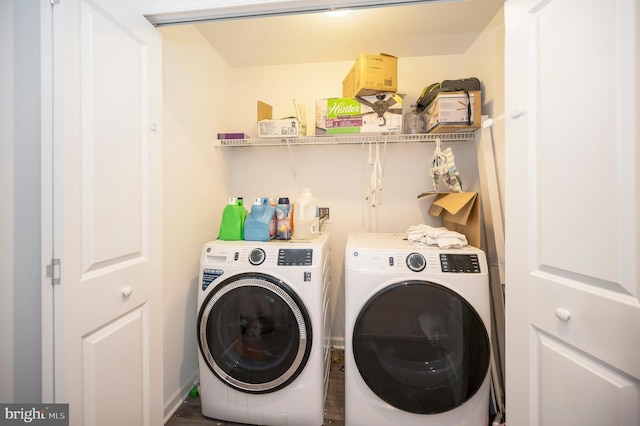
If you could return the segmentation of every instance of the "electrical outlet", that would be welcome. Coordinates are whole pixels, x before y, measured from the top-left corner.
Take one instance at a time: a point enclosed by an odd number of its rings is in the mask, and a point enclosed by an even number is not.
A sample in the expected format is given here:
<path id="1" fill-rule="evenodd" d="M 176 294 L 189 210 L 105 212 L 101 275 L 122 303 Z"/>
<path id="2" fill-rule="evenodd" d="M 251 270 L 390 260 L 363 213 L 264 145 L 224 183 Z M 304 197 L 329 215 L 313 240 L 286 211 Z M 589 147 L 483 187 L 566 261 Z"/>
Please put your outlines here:
<path id="1" fill-rule="evenodd" d="M 318 213 L 319 219 L 327 220 L 330 219 L 329 208 L 327 207 L 319 207 L 318 209 Z"/>

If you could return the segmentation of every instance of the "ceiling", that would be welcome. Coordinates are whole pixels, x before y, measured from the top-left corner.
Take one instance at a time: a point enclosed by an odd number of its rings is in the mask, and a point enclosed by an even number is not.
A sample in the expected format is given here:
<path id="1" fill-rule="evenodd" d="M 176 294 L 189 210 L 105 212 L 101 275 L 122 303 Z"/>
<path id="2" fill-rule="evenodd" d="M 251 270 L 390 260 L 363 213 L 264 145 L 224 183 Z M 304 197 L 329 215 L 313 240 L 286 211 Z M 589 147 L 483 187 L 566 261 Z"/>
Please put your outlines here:
<path id="1" fill-rule="evenodd" d="M 386 53 L 399 57 L 443 55 L 464 53 L 504 4 L 504 0 L 457 0 L 453 1 L 428 1 L 419 4 L 357 9 L 342 17 L 332 17 L 322 13 L 304 13 L 291 15 L 222 20 L 194 25 L 232 67 L 258 66 L 354 60 L 361 53 Z"/>

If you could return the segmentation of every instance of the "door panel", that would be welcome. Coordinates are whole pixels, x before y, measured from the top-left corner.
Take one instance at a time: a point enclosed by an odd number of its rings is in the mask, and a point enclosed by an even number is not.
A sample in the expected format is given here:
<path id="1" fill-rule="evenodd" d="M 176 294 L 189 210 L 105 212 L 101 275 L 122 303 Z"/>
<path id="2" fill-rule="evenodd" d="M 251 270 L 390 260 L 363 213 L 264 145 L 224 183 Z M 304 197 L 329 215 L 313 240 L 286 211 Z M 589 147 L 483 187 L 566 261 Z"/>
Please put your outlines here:
<path id="1" fill-rule="evenodd" d="M 640 180 L 639 136 L 637 127 L 639 78 L 638 62 L 638 2 L 634 0 L 599 1 L 555 0 L 510 0 L 505 3 L 506 51 L 505 87 L 507 112 L 521 110 L 526 113 L 506 123 L 506 233 L 507 297 L 506 408 L 509 422 L 521 425 L 600 424 L 621 425 L 638 424 L 638 395 L 640 388 L 640 367 L 636 355 L 640 347 L 640 270 L 638 264 L 640 238 L 638 191 Z"/>
<path id="2" fill-rule="evenodd" d="M 54 162 L 55 180 L 54 250 L 61 259 L 61 284 L 55 288 L 55 401 L 70 403 L 70 425 L 155 425 L 163 423 L 162 367 L 162 302 L 161 191 L 162 143 L 158 125 L 161 121 L 161 38 L 154 28 L 123 0 L 67 0 L 53 6 L 54 23 L 54 150 L 59 153 Z"/>
<path id="3" fill-rule="evenodd" d="M 145 45 L 137 36 L 126 29 L 113 17 L 85 2 L 83 6 L 81 31 L 82 49 L 82 82 L 83 100 L 82 104 L 83 202 L 83 233 L 85 249 L 85 271 L 90 272 L 143 256 L 143 243 L 148 237 L 143 233 L 148 227 L 143 210 L 144 204 L 143 195 L 147 190 L 148 180 L 143 172 L 148 168 L 146 153 L 148 149 L 148 139 L 143 131 L 143 114 L 142 105 L 146 104 L 143 69 L 145 62 Z M 117 105 L 126 105 L 128 108 L 113 108 Z"/>
<path id="4" fill-rule="evenodd" d="M 531 13 L 530 35 L 535 39 L 536 49 L 529 68 L 535 71 L 531 102 L 538 132 L 532 139 L 535 152 L 535 180 L 531 182 L 536 209 L 532 230 L 539 257 L 533 260 L 532 268 L 545 268 L 551 273 L 566 275 L 580 274 L 593 279 L 588 285 L 619 286 L 618 291 L 637 293 L 637 289 L 626 289 L 619 279 L 618 266 L 620 232 L 632 224 L 619 222 L 619 209 L 626 208 L 625 203 L 617 204 L 619 187 L 616 182 L 620 167 L 617 153 L 634 140 L 622 139 L 620 134 L 616 134 L 616 115 L 607 112 L 623 108 L 633 99 L 629 96 L 620 96 L 610 84 L 599 86 L 597 82 L 610 82 L 616 74 L 616 59 L 619 34 L 614 31 L 593 31 L 594 27 L 616 28 L 616 9 L 607 2 L 592 1 L 587 9 L 580 0 L 556 0 L 537 5 Z M 576 87 L 576 81 L 591 82 L 591 86 L 600 90 L 573 90 L 567 91 L 567 84 Z M 566 15 L 579 18 L 579 23 L 567 31 Z M 584 258 L 598 260 L 585 264 Z M 568 141 L 586 141 L 579 145 Z M 582 48 L 587 54 L 580 54 Z"/>
<path id="5" fill-rule="evenodd" d="M 640 424 L 638 405 L 640 398 L 640 389 L 637 382 L 590 357 L 576 350 L 562 341 L 542 333 L 533 329 L 534 365 L 543 366 L 534 388 L 538 389 L 537 404 L 532 411 L 541 425 L 568 424 L 583 425 L 592 424 L 607 425 L 611 424 L 628 425 Z M 560 402 L 566 408 L 562 411 L 555 411 L 547 409 Z M 610 409 L 596 410 L 585 410 L 584 407 L 610 407 Z M 574 380 L 565 380 L 568 375 Z M 573 406 L 577 409 L 567 409 Z"/>
<path id="6" fill-rule="evenodd" d="M 87 413 L 83 422 L 83 426 L 138 425 L 145 424 L 144 400 L 148 398 L 148 389 L 145 383 L 146 373 L 143 367 L 145 355 L 149 350 L 143 331 L 148 325 L 147 309 L 141 307 L 117 319 L 83 338 L 83 382 L 85 397 L 83 401 L 83 412 Z M 108 405 L 101 402 L 110 401 Z"/>

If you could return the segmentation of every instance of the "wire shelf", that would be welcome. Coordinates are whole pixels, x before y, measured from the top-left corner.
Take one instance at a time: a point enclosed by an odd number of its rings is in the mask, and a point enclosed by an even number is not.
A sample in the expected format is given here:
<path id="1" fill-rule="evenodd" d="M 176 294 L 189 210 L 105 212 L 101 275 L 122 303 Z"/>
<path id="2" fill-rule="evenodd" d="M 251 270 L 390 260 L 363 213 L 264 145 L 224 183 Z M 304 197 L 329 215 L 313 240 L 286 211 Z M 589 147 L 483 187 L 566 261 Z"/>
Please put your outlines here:
<path id="1" fill-rule="evenodd" d="M 363 134 L 351 135 L 315 136 L 302 137 L 280 138 L 264 138 L 232 139 L 216 140 L 216 146 L 229 147 L 274 146 L 311 145 L 334 145 L 363 144 L 371 142 L 400 143 L 424 143 L 435 142 L 438 137 L 443 142 L 474 140 L 476 134 L 472 131 L 469 132 L 429 134 L 420 134 L 364 135 Z"/>

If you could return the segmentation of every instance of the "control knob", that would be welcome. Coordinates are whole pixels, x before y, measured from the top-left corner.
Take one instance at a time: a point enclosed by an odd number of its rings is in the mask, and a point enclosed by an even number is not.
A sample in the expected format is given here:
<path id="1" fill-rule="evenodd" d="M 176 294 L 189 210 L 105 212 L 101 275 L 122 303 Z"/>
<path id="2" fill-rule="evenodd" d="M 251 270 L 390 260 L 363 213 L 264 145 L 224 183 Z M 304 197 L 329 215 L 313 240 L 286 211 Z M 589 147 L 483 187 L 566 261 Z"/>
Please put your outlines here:
<path id="1" fill-rule="evenodd" d="M 413 253 L 407 255 L 406 262 L 407 266 L 410 270 L 415 272 L 419 272 L 425 269 L 426 265 L 426 259 L 419 253 Z"/>
<path id="2" fill-rule="evenodd" d="M 251 251 L 249 255 L 249 261 L 252 265 L 256 266 L 262 264 L 264 261 L 266 257 L 264 250 L 260 248 L 256 248 Z"/>

